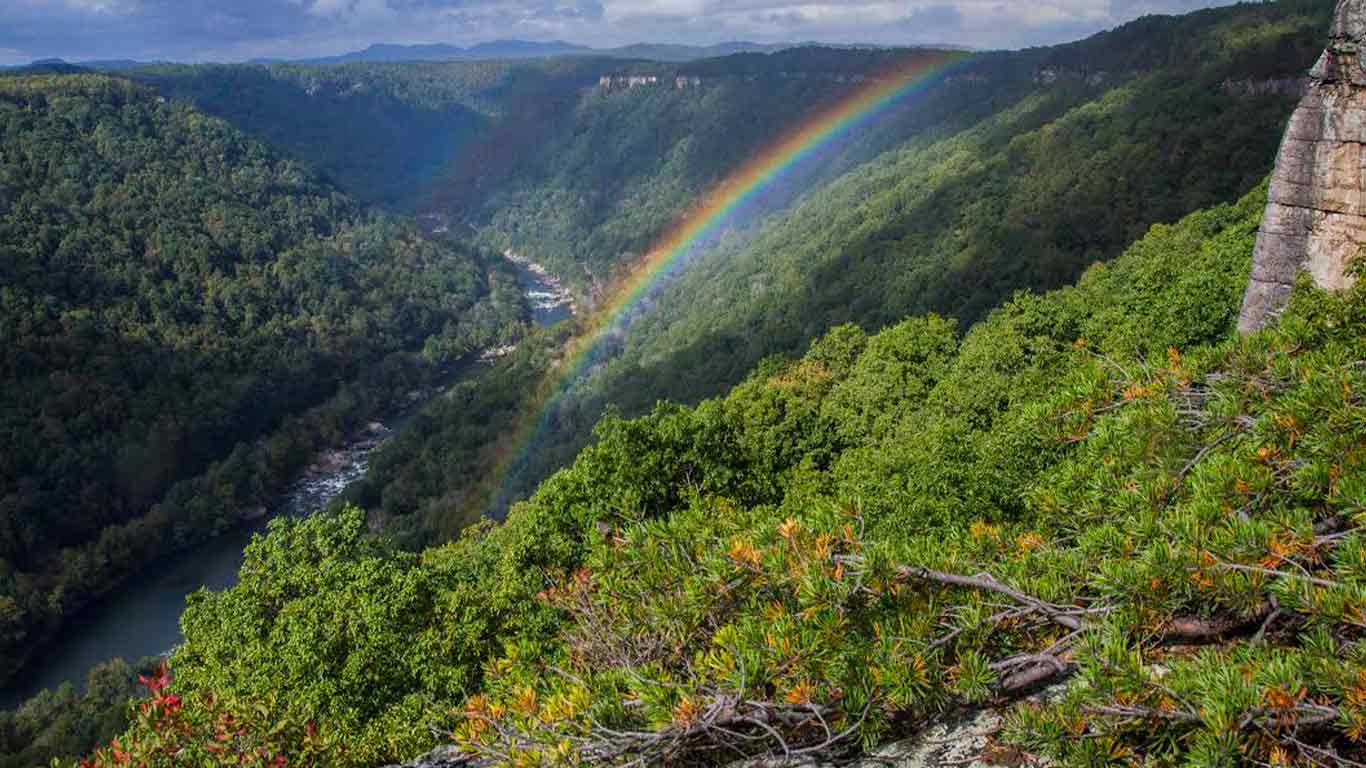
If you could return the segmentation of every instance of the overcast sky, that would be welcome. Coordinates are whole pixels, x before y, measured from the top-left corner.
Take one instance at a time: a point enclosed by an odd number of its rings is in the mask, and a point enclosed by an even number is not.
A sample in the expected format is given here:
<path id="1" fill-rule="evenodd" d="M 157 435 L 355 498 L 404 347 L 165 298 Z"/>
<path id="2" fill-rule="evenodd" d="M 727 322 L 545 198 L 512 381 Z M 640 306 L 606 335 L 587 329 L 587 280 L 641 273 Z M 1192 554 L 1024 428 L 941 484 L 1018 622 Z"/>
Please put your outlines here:
<path id="1" fill-rule="evenodd" d="M 1227 3 L 1217 0 L 829 0 L 814 2 L 803 0 L 0 0 L 0 64 L 24 63 L 35 58 L 60 57 L 69 59 L 116 58 L 231 61 L 261 56 L 293 58 L 341 53 L 377 42 L 444 42 L 460 44 L 503 38 L 538 40 L 561 39 L 600 47 L 637 42 L 715 43 L 729 40 L 859 42 L 890 44 L 947 43 L 983 48 L 1013 47 L 1069 41 L 1148 13 L 1176 13 Z"/>

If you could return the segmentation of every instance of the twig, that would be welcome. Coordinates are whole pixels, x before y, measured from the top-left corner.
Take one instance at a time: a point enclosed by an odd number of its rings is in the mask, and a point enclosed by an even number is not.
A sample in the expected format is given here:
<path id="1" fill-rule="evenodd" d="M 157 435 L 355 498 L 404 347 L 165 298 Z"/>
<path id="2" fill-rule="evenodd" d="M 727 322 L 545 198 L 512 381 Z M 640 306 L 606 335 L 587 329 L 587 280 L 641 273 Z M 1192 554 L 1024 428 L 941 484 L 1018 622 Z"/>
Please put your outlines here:
<path id="1" fill-rule="evenodd" d="M 927 568 L 914 566 L 905 566 L 897 570 L 897 578 L 903 581 L 913 579 L 917 579 L 950 585 L 990 591 L 1005 595 L 1036 610 L 1049 618 L 1053 622 L 1072 630 L 1080 630 L 1087 627 L 1086 623 L 1076 617 L 1075 613 L 1101 613 L 1109 609 L 1081 609 L 1048 603 L 1001 583 L 989 574 L 985 573 L 970 577 L 936 571 Z"/>

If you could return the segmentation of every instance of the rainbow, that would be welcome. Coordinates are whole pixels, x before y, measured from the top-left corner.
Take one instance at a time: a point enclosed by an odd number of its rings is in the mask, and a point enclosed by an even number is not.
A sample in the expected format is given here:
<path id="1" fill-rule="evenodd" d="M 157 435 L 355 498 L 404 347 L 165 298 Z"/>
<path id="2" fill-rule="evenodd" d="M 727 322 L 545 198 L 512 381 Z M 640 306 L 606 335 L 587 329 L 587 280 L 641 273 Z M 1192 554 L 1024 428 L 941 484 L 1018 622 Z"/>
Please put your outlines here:
<path id="1" fill-rule="evenodd" d="M 502 487 L 511 471 L 523 460 L 545 426 L 556 402 L 583 375 L 608 338 L 623 333 L 633 312 L 661 286 L 666 276 L 677 273 L 695 254 L 698 248 L 741 217 L 754 201 L 786 176 L 838 140 L 876 121 L 883 114 L 921 91 L 970 57 L 963 52 L 913 51 L 830 106 L 813 113 L 710 190 L 699 205 L 683 216 L 607 295 L 595 311 L 581 321 L 581 331 L 567 343 L 561 363 L 550 370 L 507 442 L 503 442 L 490 481 L 496 489 Z"/>

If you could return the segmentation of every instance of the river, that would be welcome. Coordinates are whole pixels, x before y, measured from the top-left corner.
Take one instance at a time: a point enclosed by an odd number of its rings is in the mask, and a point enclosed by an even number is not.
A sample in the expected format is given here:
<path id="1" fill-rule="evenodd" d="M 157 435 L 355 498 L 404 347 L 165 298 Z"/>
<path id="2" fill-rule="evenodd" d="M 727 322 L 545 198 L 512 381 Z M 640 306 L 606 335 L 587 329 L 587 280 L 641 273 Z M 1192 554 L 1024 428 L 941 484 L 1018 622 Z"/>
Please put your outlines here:
<path id="1" fill-rule="evenodd" d="M 0 690 L 0 708 L 11 708 L 44 688 L 54 688 L 67 681 L 82 689 L 89 669 L 111 658 L 120 657 L 130 660 L 166 653 L 182 640 L 179 623 L 188 595 L 201 588 L 221 590 L 234 585 L 251 536 L 264 530 L 270 516 L 303 516 L 323 508 L 353 482 L 365 474 L 371 453 L 391 434 L 403 428 L 424 403 L 417 404 L 372 425 L 345 446 L 326 452 L 291 484 L 266 516 L 162 561 L 156 570 L 130 580 L 100 603 L 67 620 L 60 637 L 8 687 Z M 570 317 L 574 311 L 573 299 L 560 283 L 539 265 L 510 253 L 504 254 L 513 264 L 537 325 L 548 326 Z M 477 361 L 453 369 L 447 386 L 486 367 L 489 363 Z"/>

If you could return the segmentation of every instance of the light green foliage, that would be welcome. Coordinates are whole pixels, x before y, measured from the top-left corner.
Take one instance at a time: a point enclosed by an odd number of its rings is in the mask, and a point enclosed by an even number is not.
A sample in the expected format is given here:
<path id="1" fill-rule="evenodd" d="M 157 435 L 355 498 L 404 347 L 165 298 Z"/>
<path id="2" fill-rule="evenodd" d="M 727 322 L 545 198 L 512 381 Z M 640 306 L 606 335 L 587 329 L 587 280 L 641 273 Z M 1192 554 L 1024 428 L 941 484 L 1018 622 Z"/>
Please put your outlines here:
<path id="1" fill-rule="evenodd" d="M 254 547 L 241 587 L 195 604 L 177 669 L 189 691 L 225 688 L 244 698 L 281 690 L 379 757 L 408 753 L 423 744 L 422 725 L 439 721 L 474 751 L 555 760 L 598 759 L 621 733 L 677 733 L 685 751 L 717 748 L 698 733 L 726 697 L 751 701 L 792 745 L 811 745 L 814 731 L 782 725 L 795 709 L 818 711 L 832 731 L 869 745 L 944 707 L 1004 697 L 1031 667 L 1013 659 L 1059 644 L 1080 670 L 1064 703 L 1020 718 L 1012 733 L 1021 744 L 1083 763 L 1098 745 L 1076 740 L 1071 711 L 1087 711 L 1086 728 L 1120 729 L 1131 752 L 1193 756 L 1217 746 L 1265 756 L 1268 748 L 1243 731 L 1219 736 L 1193 721 L 1174 742 L 1139 721 L 1104 714 L 1117 690 L 1153 693 L 1122 674 L 1150 656 L 1191 677 L 1182 694 L 1195 698 L 1211 653 L 1285 655 L 1336 708 L 1349 699 L 1340 667 L 1310 653 L 1312 631 L 1338 632 L 1360 607 L 1358 533 L 1337 534 L 1316 561 L 1311 525 L 1361 507 L 1361 294 L 1328 298 L 1305 289 L 1280 327 L 1246 341 L 1229 340 L 1264 193 L 1152 230 L 1121 259 L 1089 269 L 1078 285 L 1043 295 L 1020 294 L 959 340 L 948 321 L 917 317 L 869 338 L 854 327 L 838 327 L 798 362 L 771 361 L 729 395 L 691 408 L 663 404 L 643 419 L 604 418 L 596 442 L 499 525 L 483 526 L 416 559 L 361 541 L 359 512 L 278 532 Z M 948 585 L 916 571 L 967 576 L 982 573 L 1045 605 L 1077 606 L 1083 631 L 1077 633 L 1025 611 L 1000 617 L 1011 601 L 987 589 Z M 1228 645 L 1188 658 L 1160 638 L 1173 627 L 1257 627 L 1273 594 L 1283 614 L 1256 642 L 1216 632 Z M 770 748 L 778 742 L 757 733 L 744 749 Z M 1296 578 L 1295 561 L 1313 570 L 1315 582 Z M 1192 312 L 1189 325 L 1168 320 L 1176 309 Z M 1239 570 L 1249 562 L 1276 575 Z"/>
<path id="2" fill-rule="evenodd" d="M 201 592 L 192 597 L 182 623 L 187 641 L 171 661 L 182 686 L 234 695 L 271 691 L 296 719 L 321 723 L 357 738 L 351 748 L 360 760 L 372 749 L 411 749 L 416 737 L 421 745 L 424 719 L 418 690 L 450 698 L 467 682 L 440 670 L 441 656 L 429 652 L 442 620 L 433 575 L 419 566 L 416 555 L 395 552 L 365 537 L 365 514 L 350 507 L 334 515 L 316 516 L 300 522 L 273 521 L 270 535 L 256 539 L 248 548 L 237 587 L 220 594 Z"/>
<path id="3" fill-rule="evenodd" d="M 1258 195 L 1154 232 L 1115 264 L 1093 268 L 1077 287 L 1039 297 L 1020 296 L 970 332 L 932 391 L 889 411 L 905 420 L 900 428 L 877 424 L 861 435 L 867 451 L 845 451 L 832 472 L 821 468 L 830 439 L 813 441 L 796 402 L 784 409 L 804 451 L 758 470 L 784 478 L 774 487 L 708 484 L 710 476 L 732 477 L 744 452 L 698 467 L 674 499 L 652 493 L 647 511 L 613 515 L 575 571 L 551 571 L 543 599 L 565 617 L 558 644 L 515 645 L 487 666 L 486 691 L 468 704 L 455 736 L 471 750 L 502 760 L 576 765 L 720 750 L 809 746 L 852 724 L 866 745 L 895 733 L 897 717 L 921 718 L 944 706 L 1010 697 L 1035 672 L 1078 667 L 1066 696 L 1057 704 L 1023 708 L 1013 722 L 1012 739 L 1078 766 L 1139 757 L 1196 764 L 1277 761 L 1350 747 L 1365 725 L 1357 633 L 1366 599 L 1360 524 L 1366 436 L 1365 290 L 1333 298 L 1305 288 L 1281 326 L 1244 341 L 1226 340 L 1262 199 Z M 840 389 L 870 368 L 890 372 L 876 384 L 889 396 L 907 386 L 893 364 L 911 349 L 928 358 L 944 348 L 914 319 L 871 339 L 839 383 L 813 358 L 759 374 L 725 398 L 692 410 L 694 424 L 726 409 L 743 445 L 760 388 L 837 403 Z M 1163 327 L 1166 315 L 1204 292 L 1208 329 Z M 671 407 L 635 423 L 658 436 L 686 431 L 683 412 Z M 859 346 L 845 329 L 816 354 Z M 678 470 L 678 459 L 644 472 L 652 480 Z M 513 517 L 555 501 L 543 491 Z M 853 466 L 865 470 L 855 485 L 835 485 Z M 805 724 L 786 718 L 797 705 L 809 709 Z M 1181 640 L 1221 641 L 1199 652 Z M 778 733 L 752 729 L 760 714 Z M 582 461 L 547 485 L 586 469 Z M 654 450 L 647 462 L 681 454 Z M 615 448 L 606 438 L 592 452 Z"/>

